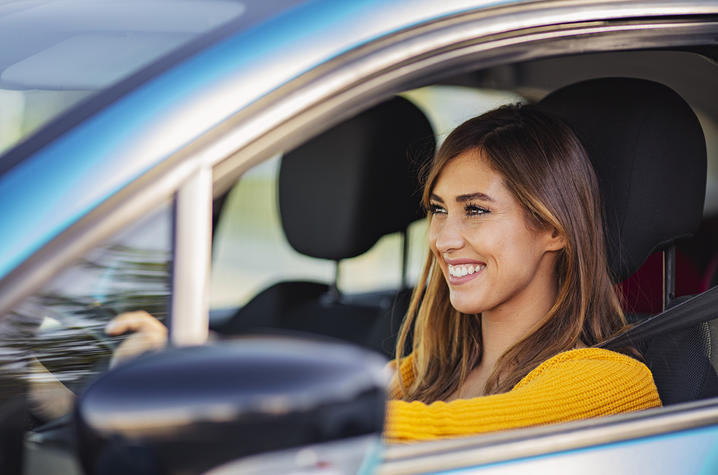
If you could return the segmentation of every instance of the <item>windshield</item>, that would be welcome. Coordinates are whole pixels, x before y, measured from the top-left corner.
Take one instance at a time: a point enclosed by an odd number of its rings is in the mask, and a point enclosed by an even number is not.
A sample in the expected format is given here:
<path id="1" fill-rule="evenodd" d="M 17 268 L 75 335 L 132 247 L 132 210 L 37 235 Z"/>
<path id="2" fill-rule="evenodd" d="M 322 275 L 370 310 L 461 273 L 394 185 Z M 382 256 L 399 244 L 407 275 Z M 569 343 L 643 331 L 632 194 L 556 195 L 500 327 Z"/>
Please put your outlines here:
<path id="1" fill-rule="evenodd" d="M 289 0 L 275 0 L 245 3 L 231 0 L 38 0 L 0 1 L 0 83 L 0 155 L 47 122 L 83 99 L 120 81 L 172 51 L 228 22 L 240 19 L 239 30 L 297 2 Z"/>

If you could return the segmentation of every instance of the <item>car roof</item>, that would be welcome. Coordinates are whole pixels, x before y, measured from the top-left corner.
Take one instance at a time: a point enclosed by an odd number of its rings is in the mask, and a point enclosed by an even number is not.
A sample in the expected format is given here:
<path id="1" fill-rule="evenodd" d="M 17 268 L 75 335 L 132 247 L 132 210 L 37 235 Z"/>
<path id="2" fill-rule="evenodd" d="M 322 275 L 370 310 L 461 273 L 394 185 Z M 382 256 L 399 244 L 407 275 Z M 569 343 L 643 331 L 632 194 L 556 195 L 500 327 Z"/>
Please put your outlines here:
<path id="1" fill-rule="evenodd" d="M 0 278 L 4 277 L 39 248 L 120 189 L 234 113 L 303 73 L 353 48 L 414 25 L 450 16 L 469 10 L 523 2 L 519 0 L 494 0 L 439 2 L 423 0 L 336 2 L 332 0 L 315 0 L 285 8 L 248 27 L 243 21 L 223 25 L 101 91 L 51 122 L 29 138 L 0 157 L 0 197 L 5 205 L 0 216 L 0 226 L 6 231 L 0 239 Z M 16 70 L 9 78 L 32 85 L 32 68 Z M 95 3 L 68 1 L 75 8 L 90 7 Z M 43 71 L 36 63 L 33 69 Z"/>

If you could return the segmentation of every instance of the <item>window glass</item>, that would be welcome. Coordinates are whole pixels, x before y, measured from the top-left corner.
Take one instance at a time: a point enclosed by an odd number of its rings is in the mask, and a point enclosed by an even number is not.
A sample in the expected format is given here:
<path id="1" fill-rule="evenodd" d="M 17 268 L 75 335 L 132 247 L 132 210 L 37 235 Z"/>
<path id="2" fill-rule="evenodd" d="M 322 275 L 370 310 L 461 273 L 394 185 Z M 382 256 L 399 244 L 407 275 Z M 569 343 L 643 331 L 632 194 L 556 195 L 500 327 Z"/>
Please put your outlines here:
<path id="1" fill-rule="evenodd" d="M 43 125 L 84 99 L 123 80 L 139 70 L 230 21 L 238 19 L 247 26 L 270 14 L 272 9 L 257 3 L 228 0 L 93 0 L 37 0 L 30 2 L 0 2 L 0 44 L 4 44 L 0 56 L 0 155 Z M 285 0 L 277 4 L 291 6 L 296 0 Z"/>
<path id="2" fill-rule="evenodd" d="M 8 398 L 18 386 L 25 386 L 30 411 L 34 419 L 41 423 L 63 416 L 71 409 L 75 394 L 97 374 L 107 368 L 113 351 L 126 336 L 110 337 L 104 333 L 105 325 L 118 314 L 133 310 L 146 310 L 161 320 L 167 317 L 170 290 L 171 206 L 164 206 L 112 239 L 104 245 L 90 252 L 64 271 L 41 290 L 26 299 L 0 320 L 0 396 Z"/>

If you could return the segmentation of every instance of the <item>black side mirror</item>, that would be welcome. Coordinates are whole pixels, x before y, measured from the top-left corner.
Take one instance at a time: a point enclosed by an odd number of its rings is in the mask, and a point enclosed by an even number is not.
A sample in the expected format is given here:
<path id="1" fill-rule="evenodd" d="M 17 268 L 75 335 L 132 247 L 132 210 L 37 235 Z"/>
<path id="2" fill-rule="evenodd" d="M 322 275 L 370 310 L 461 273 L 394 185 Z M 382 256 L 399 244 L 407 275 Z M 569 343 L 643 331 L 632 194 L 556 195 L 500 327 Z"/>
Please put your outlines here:
<path id="1" fill-rule="evenodd" d="M 213 345 L 170 349 L 141 357 L 106 373 L 91 385 L 78 399 L 75 414 L 79 457 L 88 474 L 134 473 L 141 474 L 179 474 L 200 473 L 257 454 L 360 439 L 362 447 L 376 446 L 383 428 L 386 399 L 384 361 L 377 355 L 347 345 L 283 338 L 256 337 Z M 367 436 L 375 442 L 366 445 Z"/>

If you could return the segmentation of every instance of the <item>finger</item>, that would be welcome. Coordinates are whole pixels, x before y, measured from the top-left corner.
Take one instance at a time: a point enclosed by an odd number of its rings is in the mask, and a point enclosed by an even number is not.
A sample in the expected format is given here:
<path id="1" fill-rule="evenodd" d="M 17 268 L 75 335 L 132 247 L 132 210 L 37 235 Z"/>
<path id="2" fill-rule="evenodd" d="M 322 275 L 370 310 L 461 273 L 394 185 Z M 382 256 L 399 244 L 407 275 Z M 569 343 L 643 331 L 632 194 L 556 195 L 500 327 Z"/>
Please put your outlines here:
<path id="1" fill-rule="evenodd" d="M 117 348 L 116 353 L 129 356 L 133 356 L 146 351 L 162 348 L 166 343 L 167 339 L 160 336 L 159 333 L 133 333 L 122 342 Z"/>
<path id="2" fill-rule="evenodd" d="M 148 351 L 159 349 L 166 345 L 167 338 L 158 332 L 141 332 L 134 333 L 129 336 L 118 346 L 113 354 L 110 366 L 113 367 L 120 362 L 128 360 Z"/>
<path id="3" fill-rule="evenodd" d="M 128 332 L 153 332 L 166 333 L 166 327 L 154 317 L 145 311 L 134 311 L 121 314 L 111 320 L 105 328 L 105 332 L 109 335 L 119 335 Z"/>

